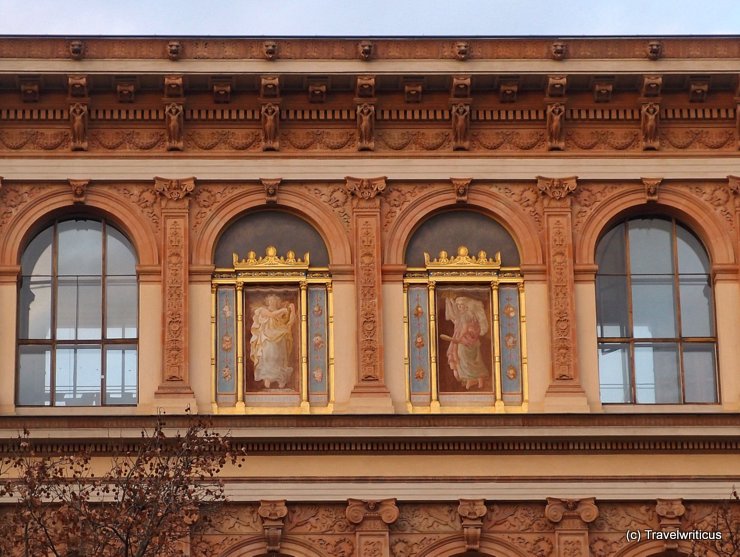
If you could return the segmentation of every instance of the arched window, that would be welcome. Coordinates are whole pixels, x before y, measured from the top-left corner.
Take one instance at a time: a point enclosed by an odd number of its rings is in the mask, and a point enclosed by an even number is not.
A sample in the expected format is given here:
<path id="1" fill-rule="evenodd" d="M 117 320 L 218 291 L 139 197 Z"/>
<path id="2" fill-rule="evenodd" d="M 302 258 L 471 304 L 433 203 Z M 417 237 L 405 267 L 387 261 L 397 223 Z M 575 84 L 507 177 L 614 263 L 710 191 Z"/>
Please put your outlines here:
<path id="1" fill-rule="evenodd" d="M 247 214 L 230 225 L 220 237 L 214 253 L 216 268 L 212 283 L 212 352 L 213 409 L 219 413 L 330 413 L 333 409 L 333 295 L 327 248 L 319 233 L 307 222 L 294 215 L 278 211 L 262 211 Z"/>
<path id="2" fill-rule="evenodd" d="M 528 399 L 524 289 L 518 250 L 512 237 L 501 224 L 480 213 L 455 210 L 434 215 L 419 226 L 408 241 L 405 256 L 407 270 L 404 280 L 405 312 L 407 406 L 410 412 L 480 412 L 482 407 L 492 412 L 522 411 L 527 409 Z"/>
<path id="3" fill-rule="evenodd" d="M 598 243 L 596 257 L 598 268 L 596 285 L 597 295 L 597 327 L 601 401 L 607 403 L 717 403 L 717 347 L 709 259 L 705 249 L 693 233 L 672 218 L 633 218 L 625 221 L 610 229 Z"/>
<path id="4" fill-rule="evenodd" d="M 131 243 L 117 230 L 103 220 L 70 219 L 57 221 L 33 238 L 22 254 L 19 313 L 16 399 L 19 405 L 40 406 L 75 406 L 132 405 L 137 403 L 137 364 L 138 318 L 136 256 Z"/>

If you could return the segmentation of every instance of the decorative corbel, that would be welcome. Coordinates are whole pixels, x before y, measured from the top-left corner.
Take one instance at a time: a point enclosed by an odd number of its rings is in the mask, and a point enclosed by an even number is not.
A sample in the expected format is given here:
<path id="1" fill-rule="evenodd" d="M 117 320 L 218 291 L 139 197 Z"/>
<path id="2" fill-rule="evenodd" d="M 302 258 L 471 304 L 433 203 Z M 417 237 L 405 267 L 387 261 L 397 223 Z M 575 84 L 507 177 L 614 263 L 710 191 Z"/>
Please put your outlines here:
<path id="1" fill-rule="evenodd" d="M 662 76 L 658 75 L 644 75 L 642 79 L 641 92 L 641 97 L 660 97 L 662 88 Z"/>
<path id="2" fill-rule="evenodd" d="M 455 43 L 454 48 L 455 58 L 460 61 L 463 61 L 468 59 L 470 55 L 470 50 L 468 41 L 459 41 Z"/>
<path id="3" fill-rule="evenodd" d="M 602 80 L 594 83 L 593 91 L 594 97 L 594 101 L 597 103 L 606 103 L 610 102 L 612 98 L 613 88 L 613 83 L 610 81 L 606 81 Z"/>
<path id="4" fill-rule="evenodd" d="M 642 144 L 643 150 L 659 150 L 659 145 L 658 128 L 660 112 L 660 104 L 656 102 L 642 103 L 641 110 L 641 128 Z"/>
<path id="5" fill-rule="evenodd" d="M 456 203 L 460 203 L 463 204 L 468 202 L 468 195 L 469 187 L 472 181 L 472 178 L 450 178 L 453 188 L 456 199 Z"/>
<path id="6" fill-rule="evenodd" d="M 213 97 L 214 103 L 219 104 L 226 104 L 231 101 L 231 97 L 232 85 L 230 81 L 214 81 L 212 85 Z"/>
<path id="7" fill-rule="evenodd" d="M 261 178 L 260 180 L 264 188 L 265 194 L 265 204 L 277 204 L 277 199 L 278 189 L 281 182 L 281 178 L 269 179 L 265 178 Z"/>
<path id="8" fill-rule="evenodd" d="M 471 500 L 473 499 L 460 499 L 457 511 L 461 518 L 465 543 L 466 551 L 478 551 L 480 548 L 480 541 L 483 524 L 483 519 L 486 515 L 488 510 L 483 499 Z"/>
<path id="9" fill-rule="evenodd" d="M 509 79 L 501 82 L 499 89 L 499 98 L 500 102 L 505 103 L 511 103 L 516 102 L 518 93 L 518 81 L 513 79 Z"/>
<path id="10" fill-rule="evenodd" d="M 184 84 L 182 75 L 168 75 L 164 77 L 164 95 L 166 99 L 180 99 L 184 97 Z"/>
<path id="11" fill-rule="evenodd" d="M 71 131 L 71 151 L 86 151 L 88 148 L 87 133 L 89 112 L 87 103 L 81 102 L 77 102 L 70 105 L 69 111 Z"/>
<path id="12" fill-rule="evenodd" d="M 559 528 L 567 530 L 580 530 L 585 528 L 586 524 L 594 522 L 599 517 L 599 511 L 594 498 L 580 499 L 569 499 L 547 498 L 547 505 L 545 509 L 545 515 L 548 520 L 558 525 Z"/>
<path id="13" fill-rule="evenodd" d="M 369 61 L 372 57 L 374 53 L 374 44 L 370 41 L 360 41 L 357 46 L 359 58 L 364 61 Z"/>
<path id="14" fill-rule="evenodd" d="M 278 56 L 278 45 L 276 41 L 272 40 L 268 40 L 263 42 L 263 55 L 265 59 L 271 61 L 275 60 Z"/>
<path id="15" fill-rule="evenodd" d="M 72 99 L 87 99 L 88 95 L 88 81 L 86 75 L 69 75 L 67 79 L 68 81 L 68 96 Z"/>
<path id="16" fill-rule="evenodd" d="M 541 176 L 537 176 L 537 186 L 540 193 L 547 196 L 553 200 L 558 201 L 565 199 L 568 195 L 576 190 L 577 186 L 577 177 L 575 176 L 563 178 L 550 178 Z"/>
<path id="17" fill-rule="evenodd" d="M 167 55 L 170 60 L 175 61 L 179 60 L 182 55 L 182 44 L 178 41 L 172 40 L 167 43 Z"/>
<path id="18" fill-rule="evenodd" d="M 546 116 L 546 140 L 548 150 L 564 150 L 565 146 L 563 135 L 563 123 L 566 113 L 565 104 L 561 102 L 547 103 Z"/>
<path id="19" fill-rule="evenodd" d="M 356 122 L 358 138 L 357 147 L 358 151 L 370 150 L 374 150 L 375 105 L 370 102 L 366 102 L 356 106 Z"/>
<path id="20" fill-rule="evenodd" d="M 659 517 L 660 527 L 663 532 L 667 534 L 671 532 L 675 532 L 679 530 L 681 525 L 681 519 L 684 515 L 686 511 L 681 499 L 656 499 L 656 513 Z M 666 535 L 663 548 L 667 551 L 678 549 L 678 541 L 671 539 L 670 535 Z"/>
<path id="21" fill-rule="evenodd" d="M 697 77 L 690 80 L 689 87 L 689 101 L 692 103 L 702 103 L 706 101 L 709 90 L 709 79 Z"/>
<path id="22" fill-rule="evenodd" d="M 136 83 L 133 81 L 127 81 L 121 80 L 116 85 L 116 91 L 118 102 L 123 103 L 131 103 L 135 101 Z"/>
<path id="23" fill-rule="evenodd" d="M 362 99 L 375 98 L 375 85 L 376 81 L 375 76 L 369 75 L 365 75 L 361 76 L 357 76 L 355 96 Z"/>
<path id="24" fill-rule="evenodd" d="M 310 103 L 324 103 L 326 99 L 328 87 L 326 81 L 317 81 L 309 83 L 308 88 L 308 99 Z"/>
<path id="25" fill-rule="evenodd" d="M 280 91 L 279 76 L 262 76 L 260 80 L 260 95 L 261 99 L 278 99 L 280 96 Z"/>
<path id="26" fill-rule="evenodd" d="M 24 103 L 38 102 L 40 95 L 40 84 L 38 79 L 27 79 L 25 80 L 21 80 L 20 85 L 21 98 Z"/>
<path id="27" fill-rule="evenodd" d="M 454 99 L 469 99 L 471 96 L 471 75 L 457 75 L 452 77 L 451 97 Z"/>
<path id="28" fill-rule="evenodd" d="M 657 40 L 653 40 L 648 42 L 646 50 L 647 56 L 651 60 L 657 60 L 661 58 L 663 53 L 663 43 Z"/>
<path id="29" fill-rule="evenodd" d="M 171 151 L 182 151 L 184 146 L 183 139 L 184 115 L 184 106 L 182 102 L 171 102 L 165 105 L 166 137 L 166 150 Z"/>
<path id="30" fill-rule="evenodd" d="M 71 58 L 75 60 L 80 60 L 84 57 L 85 47 L 85 43 L 81 40 L 71 40 L 68 45 L 68 48 Z"/>
<path id="31" fill-rule="evenodd" d="M 559 75 L 549 75 L 546 87 L 546 96 L 549 98 L 560 98 L 564 97 L 567 89 L 567 76 Z"/>
<path id="32" fill-rule="evenodd" d="M 267 554 L 279 554 L 282 534 L 285 525 L 285 521 L 288 511 L 285 500 L 274 500 L 270 501 L 262 500 L 258 509 L 258 513 L 262 520 L 264 532 L 267 544 Z"/>
<path id="33" fill-rule="evenodd" d="M 70 185 L 74 204 L 84 204 L 86 200 L 86 190 L 91 180 L 83 180 L 69 179 L 68 182 Z"/>
<path id="34" fill-rule="evenodd" d="M 552 59 L 560 61 L 565 59 L 567 54 L 567 43 L 560 41 L 556 41 L 551 44 L 550 50 Z"/>
<path id="35" fill-rule="evenodd" d="M 640 179 L 643 182 L 645 189 L 646 202 L 654 202 L 658 201 L 658 190 L 663 178 L 646 178 L 644 177 Z"/>
<path id="36" fill-rule="evenodd" d="M 422 99 L 423 89 L 422 83 L 406 83 L 404 86 L 404 96 L 405 102 L 410 103 L 420 103 Z"/>

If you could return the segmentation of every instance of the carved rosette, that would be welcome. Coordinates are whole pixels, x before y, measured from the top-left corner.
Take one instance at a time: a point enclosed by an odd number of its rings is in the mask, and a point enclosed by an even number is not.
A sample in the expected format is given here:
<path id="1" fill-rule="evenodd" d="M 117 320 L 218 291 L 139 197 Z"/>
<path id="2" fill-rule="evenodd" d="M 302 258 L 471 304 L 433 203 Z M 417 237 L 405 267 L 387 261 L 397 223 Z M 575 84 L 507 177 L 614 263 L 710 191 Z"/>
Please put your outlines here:
<path id="1" fill-rule="evenodd" d="M 362 179 L 346 177 L 346 192 L 354 197 L 353 206 L 354 250 L 357 297 L 359 345 L 358 356 L 358 378 L 355 392 L 387 393 L 384 383 L 381 316 L 382 312 L 381 289 L 381 228 L 380 195 L 386 188 L 386 178 Z"/>
<path id="2" fill-rule="evenodd" d="M 570 194 L 576 190 L 577 182 L 575 177 L 557 179 L 538 177 L 538 189 L 545 198 L 544 212 L 547 243 L 547 261 L 550 304 L 552 356 L 552 383 L 550 388 L 570 390 L 576 392 L 582 392 L 578 383 L 576 345 L 574 288 L 573 243 L 571 229 L 571 201 Z"/>
<path id="3" fill-rule="evenodd" d="M 188 217 L 189 207 L 188 195 L 195 189 L 195 178 L 175 180 L 155 178 L 154 190 L 160 197 L 161 206 L 163 258 L 162 279 L 164 313 L 163 364 L 163 380 L 156 394 L 190 394 L 187 369 L 188 299 L 189 221 Z"/>

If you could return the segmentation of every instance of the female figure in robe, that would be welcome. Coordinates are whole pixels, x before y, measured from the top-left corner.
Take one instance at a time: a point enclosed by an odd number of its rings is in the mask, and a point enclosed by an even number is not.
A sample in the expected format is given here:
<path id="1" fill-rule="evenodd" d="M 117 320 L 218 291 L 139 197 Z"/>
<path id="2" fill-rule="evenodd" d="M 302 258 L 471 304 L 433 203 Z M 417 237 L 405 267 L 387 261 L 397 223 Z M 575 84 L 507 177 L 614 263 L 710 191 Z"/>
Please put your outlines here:
<path id="1" fill-rule="evenodd" d="M 254 379 L 258 382 L 263 382 L 265 388 L 270 388 L 272 383 L 277 383 L 280 388 L 284 388 L 289 381 L 294 371 L 291 362 L 293 339 L 292 327 L 295 321 L 295 304 L 288 302 L 282 302 L 278 296 L 270 294 L 265 298 L 266 305 L 258 306 L 253 313 L 253 322 L 251 328 L 250 357 L 254 365 Z"/>
<path id="2" fill-rule="evenodd" d="M 450 342 L 447 352 L 448 363 L 456 379 L 465 384 L 466 390 L 475 385 L 483 389 L 485 378 L 490 376 L 489 370 L 483 358 L 481 350 L 481 338 L 488 333 L 488 322 L 482 302 L 465 296 L 459 296 L 453 300 L 451 296 L 445 299 L 445 317 L 454 323 L 454 331 L 452 336 L 446 335 L 441 335 L 442 339 Z"/>

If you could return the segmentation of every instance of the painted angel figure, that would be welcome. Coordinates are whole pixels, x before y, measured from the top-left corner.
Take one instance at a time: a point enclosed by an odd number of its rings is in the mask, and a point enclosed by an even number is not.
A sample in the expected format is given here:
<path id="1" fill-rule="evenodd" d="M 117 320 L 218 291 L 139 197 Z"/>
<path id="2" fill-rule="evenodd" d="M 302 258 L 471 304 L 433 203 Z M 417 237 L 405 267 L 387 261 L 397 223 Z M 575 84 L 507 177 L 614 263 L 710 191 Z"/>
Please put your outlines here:
<path id="1" fill-rule="evenodd" d="M 253 322 L 251 328 L 250 357 L 254 365 L 254 377 L 257 382 L 263 382 L 265 388 L 270 388 L 272 383 L 277 383 L 280 388 L 284 388 L 289 381 L 294 371 L 291 362 L 291 356 L 293 344 L 293 337 L 292 328 L 296 318 L 295 304 L 291 302 L 283 302 L 278 296 L 271 294 L 266 297 L 265 304 L 257 307 L 253 313 Z"/>
<path id="2" fill-rule="evenodd" d="M 450 343 L 446 353 L 449 365 L 456 379 L 465 384 L 466 390 L 475 385 L 482 389 L 484 385 L 484 379 L 491 375 L 483 358 L 481 350 L 481 338 L 488 333 L 488 322 L 482 301 L 459 295 L 457 298 L 445 297 L 445 318 L 454 323 L 454 331 L 452 336 L 441 334 L 440 338 Z"/>

